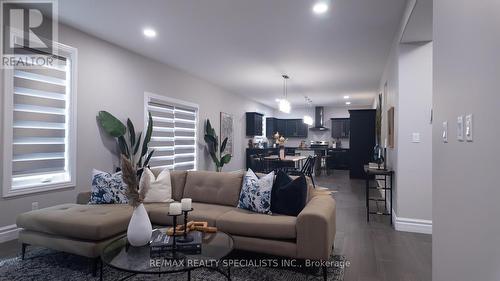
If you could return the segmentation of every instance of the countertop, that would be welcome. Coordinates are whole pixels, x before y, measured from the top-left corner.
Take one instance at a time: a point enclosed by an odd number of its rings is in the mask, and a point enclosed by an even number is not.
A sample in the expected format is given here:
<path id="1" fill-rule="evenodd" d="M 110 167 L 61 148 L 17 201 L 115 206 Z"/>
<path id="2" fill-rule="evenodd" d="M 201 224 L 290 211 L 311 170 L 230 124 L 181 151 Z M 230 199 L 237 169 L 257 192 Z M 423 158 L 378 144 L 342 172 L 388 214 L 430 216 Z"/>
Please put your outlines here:
<path id="1" fill-rule="evenodd" d="M 285 146 L 286 149 L 304 150 L 309 150 L 307 151 L 314 150 L 339 150 L 337 151 L 345 150 L 349 150 L 349 148 L 330 148 L 332 147 L 326 148 L 320 148 L 302 147 L 304 148 L 296 147 L 291 147 Z M 249 149 L 263 149 L 261 150 L 268 149 L 279 149 L 277 148 L 267 147 L 269 148 L 246 148 Z"/>

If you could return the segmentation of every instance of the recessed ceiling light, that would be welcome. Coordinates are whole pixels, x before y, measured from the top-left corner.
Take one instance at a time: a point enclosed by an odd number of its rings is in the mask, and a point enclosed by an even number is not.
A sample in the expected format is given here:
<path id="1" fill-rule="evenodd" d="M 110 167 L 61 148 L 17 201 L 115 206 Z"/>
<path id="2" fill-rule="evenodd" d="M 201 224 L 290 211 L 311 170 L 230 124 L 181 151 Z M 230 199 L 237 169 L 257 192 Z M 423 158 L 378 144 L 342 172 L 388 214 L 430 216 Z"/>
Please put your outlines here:
<path id="1" fill-rule="evenodd" d="M 347 102 L 344 104 L 349 105 L 351 104 L 351 102 Z"/>
<path id="2" fill-rule="evenodd" d="M 347 95 L 342 98 L 346 99 L 349 99 L 351 97 Z"/>
<path id="3" fill-rule="evenodd" d="M 312 10 L 316 14 L 322 14 L 328 11 L 328 7 L 327 3 L 326 3 L 322 1 L 315 3 Z"/>
<path id="4" fill-rule="evenodd" d="M 151 38 L 157 37 L 156 36 L 156 31 L 153 29 L 149 28 L 145 28 L 143 31 L 143 33 L 146 37 Z"/>

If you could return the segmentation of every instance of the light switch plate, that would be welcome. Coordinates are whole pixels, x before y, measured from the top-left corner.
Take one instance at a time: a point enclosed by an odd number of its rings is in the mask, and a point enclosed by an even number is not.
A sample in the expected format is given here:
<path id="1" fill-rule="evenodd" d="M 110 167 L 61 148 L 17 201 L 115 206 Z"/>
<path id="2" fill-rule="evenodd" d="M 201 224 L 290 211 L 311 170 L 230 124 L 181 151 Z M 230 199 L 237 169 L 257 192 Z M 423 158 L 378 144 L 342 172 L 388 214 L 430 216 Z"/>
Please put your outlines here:
<path id="1" fill-rule="evenodd" d="M 458 118 L 457 116 L 457 140 L 460 141 L 464 141 L 464 118 L 463 116 L 459 116 Z"/>
<path id="2" fill-rule="evenodd" d="M 466 139 L 468 142 L 472 142 L 473 140 L 473 118 L 472 114 L 470 114 L 465 117 L 465 135 Z"/>
<path id="3" fill-rule="evenodd" d="M 448 143 L 448 123 L 446 120 L 444 123 L 443 121 L 442 130 L 442 139 L 444 143 Z"/>
<path id="4" fill-rule="evenodd" d="M 412 136 L 412 142 L 415 143 L 420 143 L 420 133 L 413 133 Z"/>

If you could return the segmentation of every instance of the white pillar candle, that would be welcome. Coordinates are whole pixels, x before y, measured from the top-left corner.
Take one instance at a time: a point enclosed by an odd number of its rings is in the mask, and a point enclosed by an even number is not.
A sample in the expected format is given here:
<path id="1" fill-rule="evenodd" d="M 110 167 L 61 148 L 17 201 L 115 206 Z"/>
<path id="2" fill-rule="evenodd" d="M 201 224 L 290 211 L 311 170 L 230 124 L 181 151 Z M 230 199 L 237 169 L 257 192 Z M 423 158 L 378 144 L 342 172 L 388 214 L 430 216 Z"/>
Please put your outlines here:
<path id="1" fill-rule="evenodd" d="M 181 210 L 181 203 L 171 203 L 169 207 L 169 214 L 172 215 L 180 215 L 182 213 Z"/>
<path id="2" fill-rule="evenodd" d="M 190 198 L 183 198 L 182 200 L 181 198 L 182 209 L 183 211 L 187 211 L 191 210 L 192 206 L 192 199 Z"/>

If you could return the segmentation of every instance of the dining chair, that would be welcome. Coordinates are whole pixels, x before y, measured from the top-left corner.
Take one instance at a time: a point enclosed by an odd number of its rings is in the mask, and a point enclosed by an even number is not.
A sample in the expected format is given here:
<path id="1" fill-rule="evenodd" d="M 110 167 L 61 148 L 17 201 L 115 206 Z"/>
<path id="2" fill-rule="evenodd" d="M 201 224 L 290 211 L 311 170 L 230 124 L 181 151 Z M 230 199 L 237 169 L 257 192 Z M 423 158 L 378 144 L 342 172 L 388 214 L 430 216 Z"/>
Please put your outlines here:
<path id="1" fill-rule="evenodd" d="M 291 170 L 287 171 L 287 174 L 292 175 L 298 176 L 303 175 L 310 178 L 312 182 L 314 188 L 315 188 L 315 184 L 313 176 L 314 169 L 317 156 L 309 156 L 300 170 Z"/>

